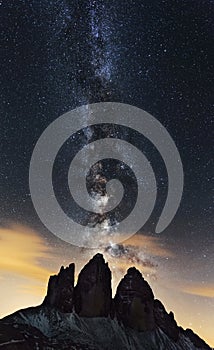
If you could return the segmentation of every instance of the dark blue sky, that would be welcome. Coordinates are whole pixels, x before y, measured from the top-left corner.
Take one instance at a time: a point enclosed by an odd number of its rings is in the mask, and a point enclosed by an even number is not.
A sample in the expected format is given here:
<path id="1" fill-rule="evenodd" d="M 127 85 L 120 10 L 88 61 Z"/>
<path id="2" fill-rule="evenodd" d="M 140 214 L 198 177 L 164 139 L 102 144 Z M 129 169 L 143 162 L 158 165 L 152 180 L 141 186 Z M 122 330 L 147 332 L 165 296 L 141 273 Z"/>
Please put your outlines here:
<path id="1" fill-rule="evenodd" d="M 166 241 L 174 245 L 176 250 L 181 249 L 185 258 L 203 260 L 208 280 L 213 274 L 213 269 L 210 263 L 214 248 L 213 229 L 213 120 L 212 116 L 213 68 L 212 43 L 214 7 L 212 1 L 205 0 L 165 1 L 113 1 L 110 5 L 102 0 L 98 6 L 95 1 L 12 1 L 8 2 L 3 0 L 0 5 L 1 51 L 0 59 L 1 63 L 1 125 L 0 136 L 1 142 L 0 165 L 0 217 L 2 222 L 13 220 L 20 222 L 26 222 L 48 235 L 47 231 L 40 222 L 33 207 L 29 193 L 28 174 L 31 155 L 37 139 L 48 125 L 64 112 L 88 102 L 97 102 L 105 100 L 121 102 L 137 106 L 149 112 L 165 126 L 176 143 L 183 162 L 185 179 L 183 198 L 178 212 L 172 224 L 164 233 Z M 153 159 L 160 191 L 163 190 L 163 197 L 157 207 L 160 211 L 167 186 L 167 178 L 154 150 L 149 145 L 144 147 L 148 158 Z M 148 224 L 148 230 L 152 233 L 155 217 Z M 95 27 L 99 27 L 101 32 L 97 34 Z M 206 252 L 207 260 L 202 257 Z"/>
<path id="2" fill-rule="evenodd" d="M 214 4 L 212 0 L 117 0 L 111 1 L 79 0 L 0 0 L 0 96 L 1 100 L 0 117 L 0 225 L 5 226 L 12 222 L 27 224 L 38 231 L 46 240 L 47 244 L 61 252 L 61 258 L 73 256 L 75 249 L 61 241 L 48 231 L 39 220 L 32 203 L 29 188 L 29 168 L 31 156 L 37 140 L 48 125 L 62 114 L 83 104 L 104 101 L 121 102 L 139 107 L 150 113 L 163 124 L 173 138 L 180 153 L 184 169 L 184 191 L 180 207 L 172 223 L 161 235 L 162 247 L 170 248 L 174 255 L 173 259 L 163 258 L 160 263 L 160 268 L 167 277 L 169 305 L 173 295 L 170 284 L 179 288 L 179 279 L 199 283 L 199 287 L 212 287 L 214 282 L 213 258 L 214 254 L 213 209 L 213 121 L 213 32 Z M 167 175 L 157 151 L 144 139 L 132 134 L 129 139 L 142 149 L 154 168 L 158 184 L 158 199 L 154 213 L 142 231 L 154 237 L 154 228 L 166 198 L 167 186 Z M 213 314 L 211 299 L 190 295 L 186 303 L 178 300 L 187 320 L 189 313 L 188 304 L 194 302 L 195 310 L 206 313 L 208 323 Z M 62 150 L 59 165 L 67 169 L 66 161 L 69 149 Z M 191 317 L 198 317 L 200 325 L 202 315 L 196 313 Z M 65 207 L 70 198 L 61 198 Z M 62 181 L 63 170 L 55 179 Z M 118 133 L 126 138 L 124 129 Z"/>

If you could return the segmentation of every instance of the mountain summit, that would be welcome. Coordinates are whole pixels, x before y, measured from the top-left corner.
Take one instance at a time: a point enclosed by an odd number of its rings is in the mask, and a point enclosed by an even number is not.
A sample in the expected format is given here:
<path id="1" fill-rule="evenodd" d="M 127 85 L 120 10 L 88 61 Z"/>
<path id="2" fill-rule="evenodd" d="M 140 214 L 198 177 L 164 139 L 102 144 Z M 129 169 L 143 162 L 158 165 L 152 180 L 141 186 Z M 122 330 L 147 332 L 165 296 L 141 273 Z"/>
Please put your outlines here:
<path id="1" fill-rule="evenodd" d="M 122 350 L 212 350 L 205 342 L 190 329 L 185 330 L 177 325 L 172 312 L 168 313 L 161 302 L 155 299 L 151 288 L 142 275 L 135 267 L 129 268 L 126 274 L 117 287 L 116 295 L 112 299 L 111 276 L 111 271 L 101 254 L 96 254 L 83 268 L 80 273 L 75 287 L 74 282 L 74 264 L 70 264 L 67 268 L 62 267 L 57 275 L 50 277 L 46 296 L 42 305 L 21 310 L 0 320 L 0 349 L 11 350 L 39 349 L 46 350 L 50 349 L 91 350 Z"/>

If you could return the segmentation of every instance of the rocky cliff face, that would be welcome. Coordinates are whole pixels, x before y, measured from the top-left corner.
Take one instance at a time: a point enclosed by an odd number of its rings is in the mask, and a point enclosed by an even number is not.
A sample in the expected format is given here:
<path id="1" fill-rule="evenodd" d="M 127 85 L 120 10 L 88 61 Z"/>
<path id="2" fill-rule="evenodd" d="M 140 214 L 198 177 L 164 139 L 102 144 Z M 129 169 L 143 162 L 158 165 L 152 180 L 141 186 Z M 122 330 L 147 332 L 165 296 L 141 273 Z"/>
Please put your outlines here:
<path id="1" fill-rule="evenodd" d="M 116 295 L 114 300 L 115 310 L 115 315 L 123 324 L 132 328 L 139 331 L 153 330 L 155 328 L 154 309 L 154 296 L 152 291 L 148 283 L 144 279 L 141 274 L 137 269 L 133 268 L 129 268 L 126 274 L 119 284 L 117 290 Z"/>
<path id="2" fill-rule="evenodd" d="M 78 281 L 74 291 L 75 305 L 75 311 L 79 316 L 88 317 L 106 317 L 110 314 L 111 310 L 112 299 L 111 278 L 111 272 L 109 268 L 107 262 L 106 264 L 103 257 L 101 254 L 97 254 L 86 264 L 82 270 L 79 275 Z"/>
<path id="3" fill-rule="evenodd" d="M 136 268 L 130 268 L 119 284 L 114 299 L 112 299 L 111 278 L 111 271 L 101 254 L 96 254 L 84 267 L 79 275 L 77 285 L 74 287 L 74 264 L 70 264 L 67 268 L 62 267 L 58 275 L 51 276 L 48 285 L 47 294 L 42 305 L 37 307 L 19 311 L 12 315 L 0 321 L 0 349 L 44 349 L 81 349 L 132 350 L 211 350 L 209 346 L 199 337 L 190 330 L 184 330 L 177 325 L 172 312 L 167 313 L 162 303 L 155 299 L 151 288 Z"/>
<path id="4" fill-rule="evenodd" d="M 158 300 L 155 300 L 154 303 L 154 311 L 155 323 L 163 332 L 169 336 L 172 340 L 177 341 L 179 336 L 179 328 L 174 318 L 174 314 L 172 312 L 168 313 L 166 312 L 165 308 L 162 303 Z"/>
<path id="5" fill-rule="evenodd" d="M 58 275 L 51 276 L 48 285 L 47 294 L 44 300 L 43 304 L 46 306 L 54 307 L 61 312 L 65 312 L 65 313 L 73 311 L 74 300 L 73 296 L 74 292 L 74 273 L 75 265 L 70 263 L 69 267 L 65 268 L 62 266 Z"/>

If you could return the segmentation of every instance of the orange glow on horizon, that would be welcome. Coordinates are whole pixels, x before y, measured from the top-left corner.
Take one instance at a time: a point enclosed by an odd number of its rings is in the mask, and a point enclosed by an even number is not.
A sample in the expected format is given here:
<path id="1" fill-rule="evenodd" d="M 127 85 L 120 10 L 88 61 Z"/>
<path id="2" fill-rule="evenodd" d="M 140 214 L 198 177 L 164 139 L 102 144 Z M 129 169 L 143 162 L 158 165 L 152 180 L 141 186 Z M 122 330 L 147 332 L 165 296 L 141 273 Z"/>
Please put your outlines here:
<path id="1" fill-rule="evenodd" d="M 86 250 L 82 252 L 81 248 L 69 246 L 67 252 L 55 254 L 53 247 L 49 247 L 39 233 L 26 226 L 21 225 L 11 224 L 9 227 L 0 227 L 0 298 L 1 302 L 0 317 L 5 316 L 19 309 L 40 304 L 46 293 L 47 283 L 50 275 L 58 273 L 60 264 L 66 265 L 75 261 L 76 266 L 75 271 L 75 283 L 76 285 L 78 273 L 81 269 L 96 252 L 95 250 Z M 149 282 L 157 298 L 163 302 L 168 311 L 173 311 L 176 319 L 181 326 L 191 328 L 212 346 L 214 342 L 212 327 L 213 319 L 209 309 L 205 307 L 203 301 L 207 298 L 211 300 L 214 296 L 214 284 L 208 284 L 204 285 L 197 283 L 190 283 L 181 279 L 174 284 L 167 272 L 162 280 L 161 272 L 155 261 L 155 257 L 162 258 L 166 257 L 176 259 L 172 252 L 166 246 L 162 244 L 161 239 L 143 235 L 136 235 L 123 242 L 124 247 L 130 247 L 133 252 L 142 254 L 142 260 L 146 264 L 141 263 L 136 260 L 128 259 L 125 255 L 118 258 L 113 257 L 109 253 L 100 251 L 105 256 L 105 260 L 109 262 L 109 266 L 112 272 L 113 295 L 120 280 L 124 275 L 129 267 L 134 266 L 141 271 L 144 278 Z M 192 301 L 192 298 L 198 298 L 199 302 L 198 305 Z M 202 316 L 204 320 L 204 324 L 200 324 Z"/>
<path id="2" fill-rule="evenodd" d="M 44 295 L 49 276 L 53 271 L 44 266 L 44 261 L 51 258 L 51 249 L 46 245 L 44 240 L 34 231 L 28 227 L 22 225 L 12 224 L 8 227 L 0 227 L 0 277 L 1 281 L 0 294 L 0 298 L 4 301 L 0 311 L 0 318 L 20 308 L 26 307 L 32 304 L 34 305 L 40 303 Z"/>

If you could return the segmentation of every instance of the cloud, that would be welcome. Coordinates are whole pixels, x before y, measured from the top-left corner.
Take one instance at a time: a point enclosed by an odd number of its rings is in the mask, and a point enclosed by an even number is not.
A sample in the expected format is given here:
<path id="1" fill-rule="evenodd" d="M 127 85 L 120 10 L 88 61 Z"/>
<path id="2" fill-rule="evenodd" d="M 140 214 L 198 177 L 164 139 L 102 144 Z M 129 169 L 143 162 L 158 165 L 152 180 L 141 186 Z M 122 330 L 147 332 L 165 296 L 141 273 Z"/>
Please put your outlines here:
<path id="1" fill-rule="evenodd" d="M 134 265 L 138 269 L 145 274 L 155 278 L 155 274 L 157 266 L 157 262 L 155 261 L 157 257 L 172 257 L 174 256 L 171 251 L 164 246 L 161 242 L 160 238 L 157 238 L 140 234 L 137 234 L 119 244 L 112 244 L 105 248 L 104 253 L 108 262 L 112 265 L 112 262 L 118 270 L 124 273 L 127 268 Z"/>
<path id="2" fill-rule="evenodd" d="M 157 259 L 158 257 L 165 258 L 174 257 L 171 251 L 165 247 L 162 243 L 160 238 L 152 237 L 147 235 L 139 234 L 135 234 L 135 235 L 125 240 L 120 244 L 112 244 L 105 248 L 103 252 L 107 261 L 108 261 L 111 269 L 113 273 L 113 278 L 114 290 L 119 280 L 124 276 L 124 275 L 129 267 L 134 266 L 141 272 L 146 279 L 153 280 L 157 280 L 157 267 L 158 269 Z M 124 238 L 120 236 L 121 240 Z"/>
<path id="3" fill-rule="evenodd" d="M 126 246 L 132 246 L 141 249 L 146 253 L 153 256 L 160 257 L 174 257 L 174 254 L 169 249 L 164 246 L 159 237 L 153 237 L 146 235 L 141 234 L 137 234 L 126 240 L 123 244 Z"/>
<path id="4" fill-rule="evenodd" d="M 9 227 L 0 227 L 0 276 L 5 278 L 8 273 L 21 278 L 27 278 L 32 279 L 38 282 L 42 282 L 46 281 L 51 272 L 49 269 L 41 265 L 43 260 L 51 258 L 51 252 L 49 247 L 45 243 L 44 239 L 37 233 L 28 227 L 20 225 L 15 224 L 11 224 Z"/>
<path id="5" fill-rule="evenodd" d="M 205 285 L 202 283 L 196 283 L 189 285 L 185 285 L 181 287 L 181 290 L 185 293 L 198 296 L 210 298 L 214 298 L 214 284 L 212 283 L 208 283 Z"/>

